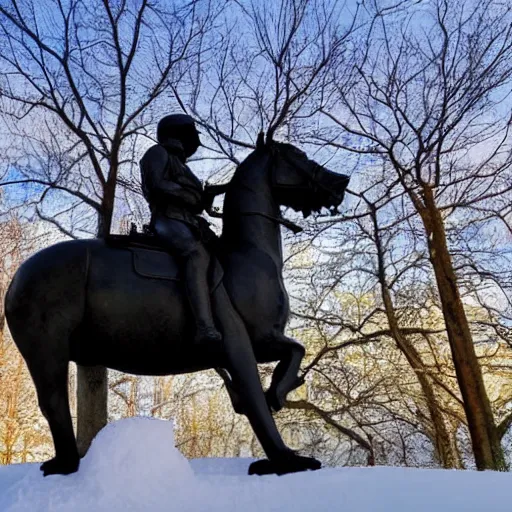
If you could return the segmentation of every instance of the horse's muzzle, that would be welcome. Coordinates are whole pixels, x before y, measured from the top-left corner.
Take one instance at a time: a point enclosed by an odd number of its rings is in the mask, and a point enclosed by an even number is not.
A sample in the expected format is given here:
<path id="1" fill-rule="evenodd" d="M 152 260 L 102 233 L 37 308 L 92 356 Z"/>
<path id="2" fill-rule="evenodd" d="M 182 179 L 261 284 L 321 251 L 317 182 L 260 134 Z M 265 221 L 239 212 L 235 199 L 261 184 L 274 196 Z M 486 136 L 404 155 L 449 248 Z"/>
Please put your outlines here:
<path id="1" fill-rule="evenodd" d="M 343 200 L 345 192 L 349 182 L 350 177 L 346 175 L 336 173 L 324 167 L 319 165 L 316 174 L 316 181 L 321 191 L 323 202 L 322 206 L 335 209 L 340 205 Z"/>

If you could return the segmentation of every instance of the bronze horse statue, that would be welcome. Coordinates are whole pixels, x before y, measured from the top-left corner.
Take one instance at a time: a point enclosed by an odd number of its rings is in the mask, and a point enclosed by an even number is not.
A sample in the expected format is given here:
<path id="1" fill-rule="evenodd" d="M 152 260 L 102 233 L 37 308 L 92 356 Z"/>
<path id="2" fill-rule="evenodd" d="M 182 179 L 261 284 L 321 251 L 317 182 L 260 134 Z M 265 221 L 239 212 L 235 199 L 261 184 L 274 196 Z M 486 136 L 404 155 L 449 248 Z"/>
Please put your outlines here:
<path id="1" fill-rule="evenodd" d="M 152 242 L 139 241 L 134 243 L 96 239 L 61 242 L 38 252 L 21 265 L 11 283 L 5 301 L 6 318 L 14 340 L 26 362 L 36 388 L 40 407 L 49 424 L 55 447 L 55 457 L 40 466 L 45 475 L 72 473 L 78 469 L 79 459 L 68 402 L 68 362 L 73 361 L 80 365 L 98 365 L 138 375 L 163 375 L 187 373 L 216 368 L 225 381 L 236 410 L 246 415 L 268 458 L 251 464 L 250 473 L 282 473 L 319 468 L 321 464 L 313 458 L 303 457 L 286 447 L 275 425 L 271 411 L 281 409 L 288 392 L 300 385 L 297 375 L 305 351 L 300 344 L 283 334 L 290 310 L 282 276 L 283 262 L 280 225 L 292 225 L 281 217 L 280 205 L 286 205 L 307 215 L 324 207 L 335 209 L 342 201 L 348 178 L 325 169 L 292 145 L 267 140 L 260 134 L 255 150 L 243 161 L 228 184 L 208 187 L 211 207 L 215 195 L 224 193 L 223 230 L 210 265 L 212 310 L 223 338 L 218 344 L 193 344 L 194 324 L 174 259 Z M 268 393 L 263 392 L 256 364 L 278 361 Z"/>

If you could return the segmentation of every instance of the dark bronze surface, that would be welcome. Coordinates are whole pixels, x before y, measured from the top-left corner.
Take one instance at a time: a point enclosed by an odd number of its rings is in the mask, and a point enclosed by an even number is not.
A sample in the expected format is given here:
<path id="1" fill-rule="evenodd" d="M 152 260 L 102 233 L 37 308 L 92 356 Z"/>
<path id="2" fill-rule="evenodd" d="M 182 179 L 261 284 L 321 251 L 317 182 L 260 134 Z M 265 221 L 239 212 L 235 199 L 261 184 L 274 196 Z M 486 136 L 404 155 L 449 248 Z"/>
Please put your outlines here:
<path id="1" fill-rule="evenodd" d="M 159 375 L 187 373 L 216 367 L 225 381 L 236 410 L 246 415 L 269 460 L 251 466 L 251 473 L 281 473 L 320 468 L 320 463 L 314 459 L 298 455 L 285 446 L 272 418 L 271 409 L 280 410 L 288 393 L 301 384 L 297 377 L 304 350 L 301 344 L 283 334 L 290 310 L 282 276 L 281 216 L 280 205 L 290 206 L 306 215 L 322 207 L 335 208 L 341 203 L 348 178 L 321 167 L 292 145 L 265 141 L 261 134 L 256 148 L 238 168 L 229 184 L 204 188 L 201 208 L 209 208 L 216 194 L 224 193 L 223 232 L 210 265 L 209 292 L 216 327 L 222 335 L 222 340 L 194 344 L 195 327 L 194 316 L 184 292 L 186 280 L 151 278 L 134 271 L 133 252 L 119 244 L 110 244 L 103 240 L 84 240 L 59 243 L 35 254 L 18 269 L 6 296 L 5 311 L 11 333 L 30 370 L 37 391 L 41 410 L 49 422 L 57 456 L 41 466 L 45 474 L 68 473 L 78 470 L 79 460 L 67 396 L 68 362 L 74 361 L 81 365 L 100 365 L 135 374 Z M 278 360 L 270 388 L 264 394 L 256 364 Z M 167 274 L 175 273 L 170 262 Z"/>

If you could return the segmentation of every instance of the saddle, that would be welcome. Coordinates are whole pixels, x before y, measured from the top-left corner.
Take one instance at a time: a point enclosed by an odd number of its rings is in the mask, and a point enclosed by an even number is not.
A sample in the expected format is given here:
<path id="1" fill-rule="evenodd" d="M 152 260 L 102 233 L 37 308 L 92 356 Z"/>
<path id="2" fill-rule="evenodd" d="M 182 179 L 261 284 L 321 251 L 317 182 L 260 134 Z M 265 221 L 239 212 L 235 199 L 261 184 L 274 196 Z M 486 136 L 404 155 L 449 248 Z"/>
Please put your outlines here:
<path id="1" fill-rule="evenodd" d="M 138 232 L 136 224 L 131 223 L 130 231 L 128 235 L 111 234 L 106 237 L 106 243 L 110 246 L 122 248 L 141 248 L 150 250 L 165 251 L 158 238 L 150 226 L 145 224 L 143 227 L 143 232 Z"/>
<path id="2" fill-rule="evenodd" d="M 105 240 L 106 244 L 111 247 L 130 251 L 132 254 L 132 269 L 138 276 L 146 278 L 179 281 L 181 280 L 181 269 L 175 257 L 162 246 L 158 238 L 150 227 L 146 225 L 143 226 L 143 232 L 138 232 L 136 225 L 132 222 L 130 231 L 128 235 L 108 235 Z M 222 268 L 216 258 L 212 258 L 208 280 L 212 290 L 216 288 L 221 281 L 223 276 Z M 214 244 L 208 244 L 208 249 L 213 252 Z"/>

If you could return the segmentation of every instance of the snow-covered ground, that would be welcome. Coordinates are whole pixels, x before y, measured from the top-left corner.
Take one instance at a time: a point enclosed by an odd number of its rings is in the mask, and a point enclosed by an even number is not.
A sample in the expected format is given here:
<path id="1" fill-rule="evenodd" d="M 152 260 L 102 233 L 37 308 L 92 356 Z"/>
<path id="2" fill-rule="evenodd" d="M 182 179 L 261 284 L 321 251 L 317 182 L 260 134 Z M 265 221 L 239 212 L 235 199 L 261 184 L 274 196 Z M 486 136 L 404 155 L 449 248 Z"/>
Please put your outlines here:
<path id="1" fill-rule="evenodd" d="M 106 427 L 95 440 L 78 473 L 68 476 L 54 476 L 43 478 L 37 463 L 0 467 L 0 512 L 47 512 L 154 511 L 263 512 L 278 511 L 282 512 L 321 511 L 360 512 L 372 511 L 409 512 L 506 511 L 512 508 L 512 474 L 392 468 L 338 468 L 281 476 L 247 476 L 249 459 L 203 459 L 187 461 L 174 446 L 172 424 L 164 421 L 138 418 L 122 420 Z"/>

